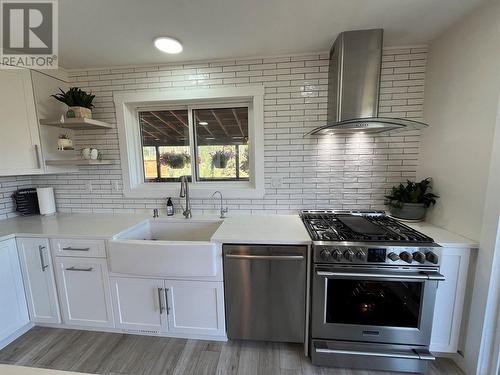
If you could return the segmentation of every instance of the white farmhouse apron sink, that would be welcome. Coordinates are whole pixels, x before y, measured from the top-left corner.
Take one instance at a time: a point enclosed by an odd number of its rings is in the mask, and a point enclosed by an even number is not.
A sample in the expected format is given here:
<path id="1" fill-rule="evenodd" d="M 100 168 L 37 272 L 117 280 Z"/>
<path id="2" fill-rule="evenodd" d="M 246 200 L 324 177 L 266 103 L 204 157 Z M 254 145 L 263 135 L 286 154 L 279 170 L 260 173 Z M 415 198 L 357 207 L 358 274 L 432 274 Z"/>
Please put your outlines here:
<path id="1" fill-rule="evenodd" d="M 220 274 L 219 265 L 221 256 L 221 245 L 209 241 L 222 222 L 213 220 L 155 219 L 151 219 L 140 223 L 116 235 L 109 243 L 109 263 L 111 272 L 117 274 L 124 274 L 142 276 L 167 277 L 177 277 L 181 278 L 198 277 L 214 278 Z"/>

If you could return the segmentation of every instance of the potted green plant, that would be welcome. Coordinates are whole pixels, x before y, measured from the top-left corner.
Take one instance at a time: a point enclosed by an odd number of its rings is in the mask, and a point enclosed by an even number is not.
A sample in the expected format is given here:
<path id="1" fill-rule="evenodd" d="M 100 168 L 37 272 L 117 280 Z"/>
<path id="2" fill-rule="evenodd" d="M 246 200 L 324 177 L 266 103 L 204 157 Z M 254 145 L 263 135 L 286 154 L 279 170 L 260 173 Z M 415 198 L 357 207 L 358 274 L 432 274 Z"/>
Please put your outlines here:
<path id="1" fill-rule="evenodd" d="M 58 138 L 58 150 L 64 151 L 65 150 L 74 150 L 73 143 L 73 142 L 69 137 L 69 135 L 65 134 L 60 134 Z"/>
<path id="2" fill-rule="evenodd" d="M 227 167 L 227 164 L 229 160 L 235 156 L 235 155 L 233 151 L 222 150 L 218 150 L 210 153 L 210 154 L 212 158 L 212 165 L 214 168 L 223 169 Z"/>
<path id="3" fill-rule="evenodd" d="M 165 152 L 160 155 L 160 163 L 169 167 L 173 169 L 182 169 L 184 168 L 186 164 L 190 162 L 190 155 L 189 155 L 185 153 L 181 153 Z"/>
<path id="4" fill-rule="evenodd" d="M 61 88 L 59 93 L 50 96 L 70 107 L 66 113 L 66 118 L 92 118 L 92 114 L 91 109 L 94 107 L 92 103 L 95 97 L 95 95 L 90 94 L 81 89 L 77 87 L 71 87 L 68 91 L 64 92 Z"/>
<path id="5" fill-rule="evenodd" d="M 406 184 L 401 184 L 398 186 L 393 187 L 390 194 L 385 196 L 386 200 L 385 204 L 389 207 L 389 211 L 393 217 L 402 219 L 419 221 L 424 219 L 427 208 L 436 203 L 436 198 L 440 197 L 430 192 L 432 189 L 431 178 L 427 178 L 419 182 L 413 182 L 408 180 Z"/>

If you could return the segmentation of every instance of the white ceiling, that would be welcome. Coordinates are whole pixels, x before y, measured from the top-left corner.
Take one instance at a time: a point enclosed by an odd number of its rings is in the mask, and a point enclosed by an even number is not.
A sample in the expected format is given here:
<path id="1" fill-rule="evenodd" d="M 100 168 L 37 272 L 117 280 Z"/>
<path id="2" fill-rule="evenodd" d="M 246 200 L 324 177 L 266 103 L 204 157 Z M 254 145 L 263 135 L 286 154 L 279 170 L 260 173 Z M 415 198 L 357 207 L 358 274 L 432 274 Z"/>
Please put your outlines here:
<path id="1" fill-rule="evenodd" d="M 448 26 L 468 12 L 482 0 L 141 0 L 60 0 L 59 6 L 60 65 L 68 69 L 74 68 L 145 64 L 255 56 L 270 56 L 328 50 L 338 33 L 345 30 L 369 28 L 385 28 L 385 46 L 425 44 Z M 156 50 L 152 42 L 155 37 L 164 35 L 176 37 L 184 44 L 184 51 L 178 55 L 167 55 Z"/>

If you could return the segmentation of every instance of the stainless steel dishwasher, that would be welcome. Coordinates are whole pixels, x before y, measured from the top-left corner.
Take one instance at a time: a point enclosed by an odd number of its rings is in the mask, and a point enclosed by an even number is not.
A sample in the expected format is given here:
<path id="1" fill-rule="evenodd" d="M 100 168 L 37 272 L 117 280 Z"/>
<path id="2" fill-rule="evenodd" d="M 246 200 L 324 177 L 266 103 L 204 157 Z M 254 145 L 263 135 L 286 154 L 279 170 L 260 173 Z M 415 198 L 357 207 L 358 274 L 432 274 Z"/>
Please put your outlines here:
<path id="1" fill-rule="evenodd" d="M 225 295 L 226 308 L 227 334 L 230 339 L 240 339 L 291 342 L 304 342 L 305 331 L 306 301 L 307 247 L 302 246 L 246 245 L 226 245 L 223 247 L 224 261 Z"/>

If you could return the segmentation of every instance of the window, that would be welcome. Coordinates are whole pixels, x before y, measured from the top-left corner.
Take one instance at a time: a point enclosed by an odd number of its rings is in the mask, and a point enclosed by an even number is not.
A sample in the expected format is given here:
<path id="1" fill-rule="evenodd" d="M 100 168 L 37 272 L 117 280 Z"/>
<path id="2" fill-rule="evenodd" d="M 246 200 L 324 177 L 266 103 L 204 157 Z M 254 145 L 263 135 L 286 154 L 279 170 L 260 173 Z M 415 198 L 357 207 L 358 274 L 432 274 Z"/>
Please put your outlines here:
<path id="1" fill-rule="evenodd" d="M 197 180 L 204 181 L 249 181 L 248 121 L 248 107 L 232 107 L 230 108 L 204 109 L 193 109 L 193 117 L 195 124 L 195 131 L 197 163 Z"/>
<path id="2" fill-rule="evenodd" d="M 191 150 L 189 146 L 189 138 L 188 115 L 187 110 L 139 110 L 138 115 L 143 155 L 143 170 L 145 182 L 161 182 L 176 181 L 183 175 L 191 176 Z"/>
<path id="3" fill-rule="evenodd" d="M 164 109 L 158 110 L 138 109 L 138 115 L 143 155 L 143 163 L 144 181 L 148 183 L 178 181 L 180 176 L 196 176 L 196 181 L 250 181 L 248 135 L 248 106 L 232 106 L 221 107 L 177 109 Z M 190 137 L 194 142 L 190 143 Z"/>
<path id="4" fill-rule="evenodd" d="M 190 191 L 192 197 L 210 197 L 215 190 L 220 190 L 226 198 L 261 198 L 264 192 L 263 123 L 263 98 L 264 90 L 262 86 L 203 89 L 176 89 L 153 92 L 118 93 L 114 96 L 116 109 L 124 192 L 126 197 L 160 198 L 179 195 L 179 176 L 189 176 L 191 182 Z"/>

